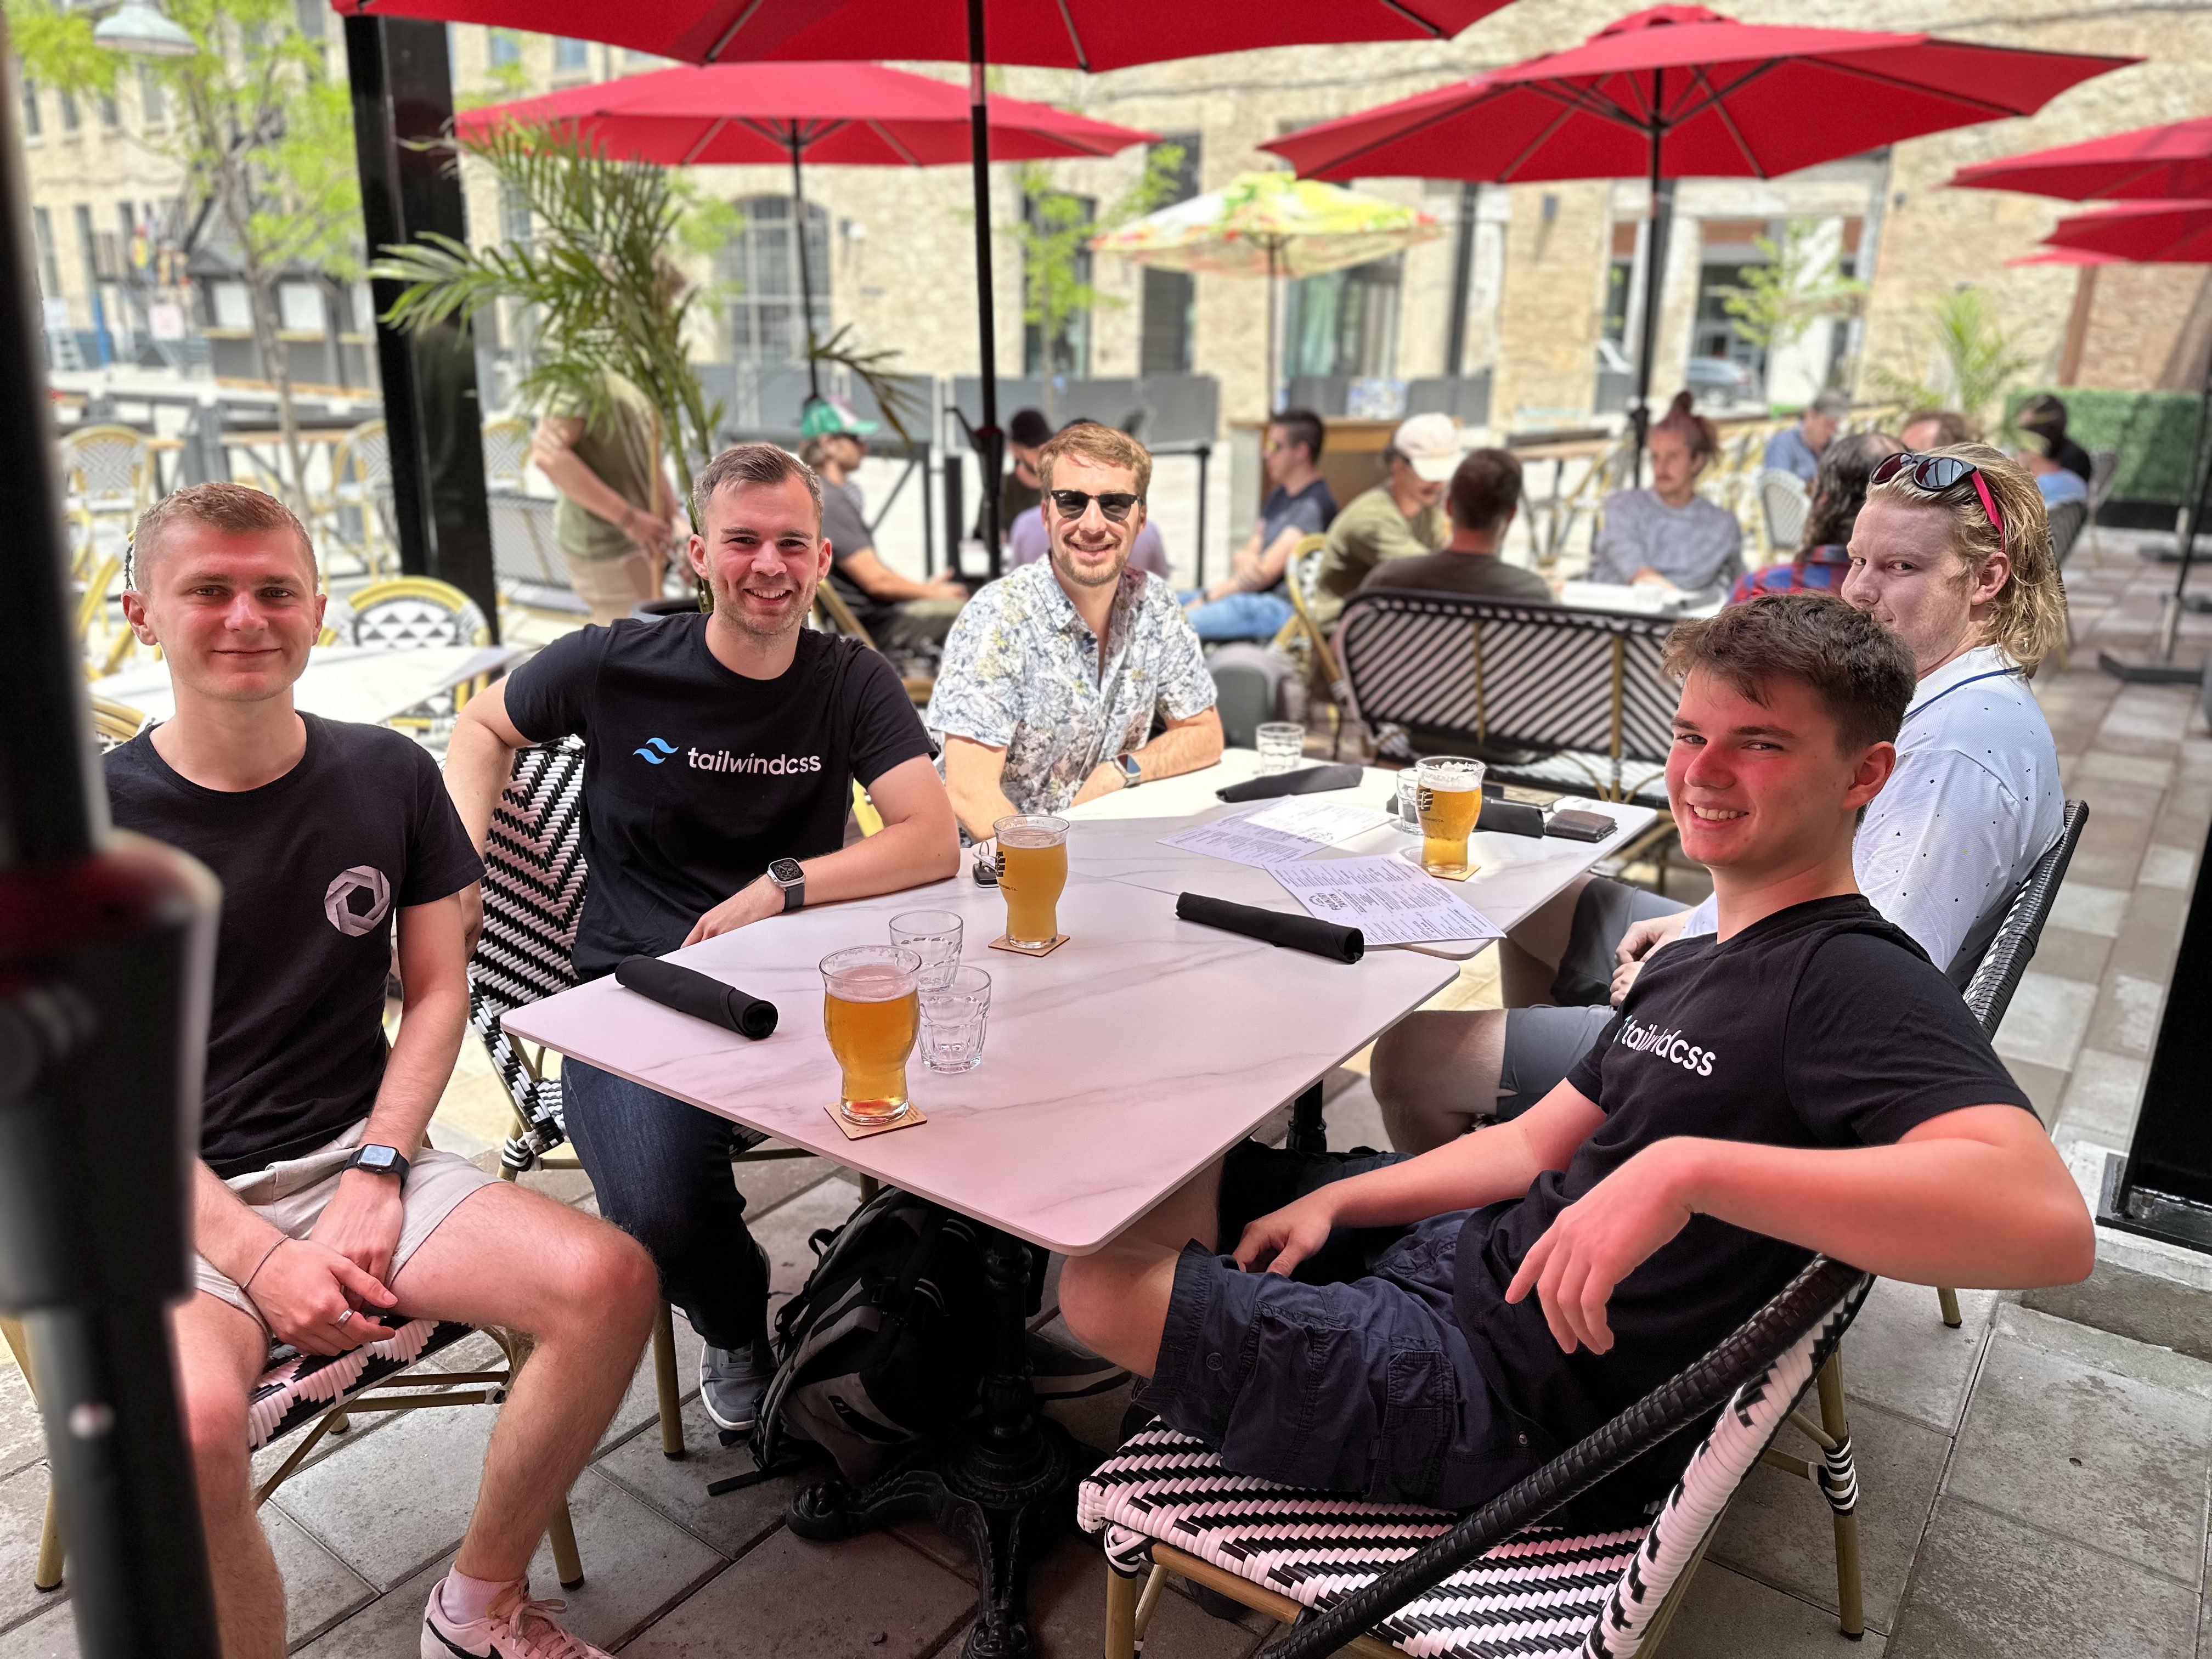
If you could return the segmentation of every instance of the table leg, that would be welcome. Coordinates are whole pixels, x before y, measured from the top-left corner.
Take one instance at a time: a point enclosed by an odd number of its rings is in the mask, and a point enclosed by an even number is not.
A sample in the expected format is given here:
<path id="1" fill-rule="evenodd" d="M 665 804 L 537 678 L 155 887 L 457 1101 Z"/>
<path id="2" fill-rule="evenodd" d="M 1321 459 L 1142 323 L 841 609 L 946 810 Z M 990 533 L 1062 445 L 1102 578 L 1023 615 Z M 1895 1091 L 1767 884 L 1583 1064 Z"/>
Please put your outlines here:
<path id="1" fill-rule="evenodd" d="M 1318 1081 L 1298 1096 L 1293 1104 L 1291 1122 L 1285 1140 L 1286 1150 L 1295 1152 L 1316 1155 L 1328 1152 L 1327 1129 L 1323 1115 L 1323 1085 Z"/>
<path id="2" fill-rule="evenodd" d="M 966 1659 L 1021 1659 L 1036 1652 L 1025 1624 L 1024 1571 L 1041 1549 L 1071 1519 L 1070 1496 L 1087 1462 L 1064 1428 L 1036 1413 L 1026 1352 L 1025 1314 L 1031 1257 L 1028 1245 L 1000 1231 L 983 1234 L 984 1272 L 992 1299 L 994 1349 L 981 1385 L 981 1417 L 950 1441 L 916 1451 L 860 1491 L 836 1478 L 795 1493 L 787 1510 L 788 1525 L 803 1538 L 833 1541 L 912 1517 L 927 1516 L 973 1551 L 980 1593 L 975 1621 L 963 1651 Z"/>

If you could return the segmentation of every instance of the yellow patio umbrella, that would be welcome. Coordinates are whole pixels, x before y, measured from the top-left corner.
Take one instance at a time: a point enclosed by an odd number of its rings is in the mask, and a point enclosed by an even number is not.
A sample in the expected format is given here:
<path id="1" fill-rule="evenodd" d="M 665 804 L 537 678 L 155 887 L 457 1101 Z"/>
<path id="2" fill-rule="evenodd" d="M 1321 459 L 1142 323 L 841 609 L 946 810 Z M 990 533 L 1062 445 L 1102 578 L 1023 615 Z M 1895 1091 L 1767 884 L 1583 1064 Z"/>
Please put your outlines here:
<path id="1" fill-rule="evenodd" d="M 1443 234 L 1436 219 L 1425 211 L 1279 170 L 1242 173 L 1223 189 L 1195 196 L 1101 234 L 1090 244 L 1095 250 L 1168 270 L 1263 276 L 1268 279 L 1267 402 L 1273 410 L 1280 366 L 1276 341 L 1278 279 L 1310 276 L 1362 264 Z"/>

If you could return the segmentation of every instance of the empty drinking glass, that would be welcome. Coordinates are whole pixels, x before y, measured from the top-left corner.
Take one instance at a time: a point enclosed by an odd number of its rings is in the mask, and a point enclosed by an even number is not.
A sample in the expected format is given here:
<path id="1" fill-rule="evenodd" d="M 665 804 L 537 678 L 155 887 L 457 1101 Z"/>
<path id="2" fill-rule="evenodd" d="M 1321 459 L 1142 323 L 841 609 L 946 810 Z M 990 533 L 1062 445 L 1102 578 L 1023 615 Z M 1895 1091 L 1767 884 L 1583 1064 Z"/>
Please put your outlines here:
<path id="1" fill-rule="evenodd" d="M 1256 747 L 1261 759 L 1260 772 L 1262 775 L 1285 773 L 1296 769 L 1304 757 L 1304 729 L 1297 724 L 1288 722 L 1269 722 L 1260 725 L 1256 731 Z"/>
<path id="2" fill-rule="evenodd" d="M 941 910 L 918 910 L 893 915 L 888 927 L 892 945 L 915 952 L 921 963 L 917 982 L 925 990 L 947 982 L 958 965 L 963 939 L 963 921 L 957 914 Z"/>
<path id="3" fill-rule="evenodd" d="M 921 991 L 921 1043 L 925 1064 L 934 1072 L 954 1073 L 969 1072 L 981 1065 L 987 1028 L 991 990 L 990 975 L 979 968 L 957 965 L 945 983 Z"/>

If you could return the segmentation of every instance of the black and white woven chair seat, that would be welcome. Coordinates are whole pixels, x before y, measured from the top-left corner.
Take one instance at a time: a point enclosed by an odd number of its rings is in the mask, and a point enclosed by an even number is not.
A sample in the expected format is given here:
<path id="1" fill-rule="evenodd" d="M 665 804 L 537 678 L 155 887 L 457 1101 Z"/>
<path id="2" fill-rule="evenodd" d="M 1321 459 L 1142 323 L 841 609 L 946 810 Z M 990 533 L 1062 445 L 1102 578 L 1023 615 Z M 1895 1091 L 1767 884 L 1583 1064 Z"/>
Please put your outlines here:
<path id="1" fill-rule="evenodd" d="M 1732 1394 L 1648 1528 L 1586 1532 L 1538 1523 L 1522 1525 L 1471 1562 L 1373 1620 L 1372 1633 L 1416 1659 L 1504 1659 L 1504 1656 L 1553 1655 L 1619 1659 L 1635 1654 L 1736 1488 L 1785 1419 L 1855 1314 L 1870 1281 L 1860 1277 Z M 1286 1487 L 1223 1469 L 1217 1451 L 1158 1424 L 1133 1437 L 1080 1484 L 1078 1523 L 1102 1538 L 1110 1569 L 1126 1577 L 1141 1571 L 1162 1543 L 1318 1613 L 1357 1592 L 1465 1522 L 1446 1510 L 1372 1504 L 1324 1492 Z M 1607 1468 L 1615 1468 L 1698 1418 L 1670 1399 L 1694 1373 L 1686 1373 L 1522 1484 L 1532 1495 L 1547 1480 L 1561 1486 L 1557 1497 L 1534 1505 L 1540 1516 L 1580 1487 L 1562 1482 L 1559 1471 L 1601 1438 L 1613 1443 Z"/>
<path id="2" fill-rule="evenodd" d="M 248 1416 L 249 1448 L 258 1450 L 350 1397 L 472 1334 L 472 1328 L 464 1323 L 409 1319 L 389 1338 L 331 1356 L 304 1354 L 285 1345 L 271 1348 L 270 1361 L 250 1396 Z"/>

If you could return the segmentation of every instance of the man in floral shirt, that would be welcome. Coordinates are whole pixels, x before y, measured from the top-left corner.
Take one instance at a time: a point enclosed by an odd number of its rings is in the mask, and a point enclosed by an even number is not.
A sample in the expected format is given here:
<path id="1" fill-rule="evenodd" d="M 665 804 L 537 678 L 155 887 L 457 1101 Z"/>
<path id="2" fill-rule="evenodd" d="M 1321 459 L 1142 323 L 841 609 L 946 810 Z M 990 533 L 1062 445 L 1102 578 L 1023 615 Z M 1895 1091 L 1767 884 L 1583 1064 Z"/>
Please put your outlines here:
<path id="1" fill-rule="evenodd" d="M 1138 442 L 1115 429 L 1085 422 L 1061 431 L 1037 456 L 1050 556 L 981 588 L 970 600 L 949 635 L 925 723 L 943 744 L 946 785 L 959 819 L 973 839 L 988 839 L 996 819 L 1017 812 L 1053 813 L 1112 792 L 1212 765 L 1224 747 L 1214 689 L 1196 638 L 1170 584 L 1127 568 L 1131 547 L 1144 524 L 1152 457 Z M 1152 737 L 1156 712 L 1166 728 Z"/>

